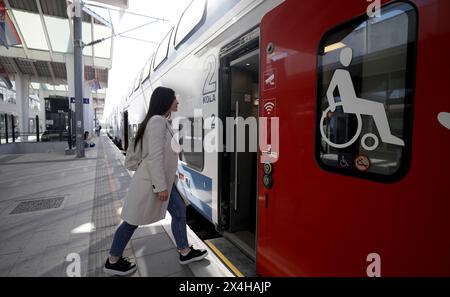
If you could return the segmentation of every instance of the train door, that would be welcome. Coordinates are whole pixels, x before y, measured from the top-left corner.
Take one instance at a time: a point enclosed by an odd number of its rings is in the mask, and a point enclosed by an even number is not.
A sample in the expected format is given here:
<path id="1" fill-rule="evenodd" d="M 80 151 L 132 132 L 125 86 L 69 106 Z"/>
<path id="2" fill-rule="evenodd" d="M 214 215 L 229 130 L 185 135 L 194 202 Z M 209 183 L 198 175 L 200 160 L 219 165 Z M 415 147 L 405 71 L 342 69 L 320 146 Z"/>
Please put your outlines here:
<path id="1" fill-rule="evenodd" d="M 450 224 L 448 190 L 444 187 L 448 183 L 449 149 L 449 99 L 444 87 L 450 76 L 443 65 L 450 65 L 450 57 L 439 50 L 448 45 L 450 8 L 449 1 L 382 1 L 377 13 L 370 9 L 375 4 L 357 0 L 352 1 L 328 0 L 325 9 L 322 3 L 288 0 L 264 16 L 261 25 L 261 114 L 271 110 L 271 115 L 279 118 L 279 141 L 278 160 L 273 164 L 272 173 L 264 174 L 265 168 L 260 169 L 258 198 L 257 271 L 259 275 L 282 276 L 441 276 L 450 275 Z"/>
<path id="2" fill-rule="evenodd" d="M 257 145 L 259 90 L 259 59 L 258 28 L 245 36 L 234 42 L 222 50 L 221 63 L 221 116 L 224 127 L 224 140 L 226 151 L 223 155 L 220 173 L 221 188 L 222 188 L 220 200 L 221 209 L 219 221 L 223 224 L 221 229 L 225 229 L 224 235 L 234 243 L 251 258 L 255 258 L 256 210 L 257 188 L 257 175 L 258 163 L 256 146 L 252 149 L 251 144 Z M 227 119 L 233 121 L 234 127 L 226 124 Z"/>

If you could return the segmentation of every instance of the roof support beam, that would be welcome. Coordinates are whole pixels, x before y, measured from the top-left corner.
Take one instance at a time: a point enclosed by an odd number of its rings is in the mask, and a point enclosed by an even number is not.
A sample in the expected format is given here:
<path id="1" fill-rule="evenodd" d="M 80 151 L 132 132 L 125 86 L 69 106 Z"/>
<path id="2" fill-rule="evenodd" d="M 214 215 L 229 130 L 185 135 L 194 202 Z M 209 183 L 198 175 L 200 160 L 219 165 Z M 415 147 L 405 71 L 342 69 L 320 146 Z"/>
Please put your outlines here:
<path id="1" fill-rule="evenodd" d="M 97 78 L 96 74 L 95 59 L 95 45 L 92 45 L 92 54 L 93 66 L 94 78 L 94 82 Z M 91 15 L 91 40 L 94 40 L 94 19 Z M 91 89 L 92 91 L 92 88 Z M 96 91 L 97 93 L 97 90 Z"/>
<path id="2" fill-rule="evenodd" d="M 47 65 L 48 65 L 51 76 L 53 81 L 55 82 L 56 80 L 56 79 L 53 68 L 50 61 L 47 61 Z M 55 84 L 57 83 L 53 83 Z"/>
<path id="3" fill-rule="evenodd" d="M 26 43 L 23 35 L 18 24 L 11 7 L 9 0 L 4 0 L 4 3 L 7 9 L 8 9 L 9 15 L 13 24 L 16 29 L 22 44 L 23 51 L 27 59 L 29 56 L 29 50 Z"/>
<path id="4" fill-rule="evenodd" d="M 142 14 L 141 13 L 133 12 L 132 12 L 128 10 L 120 9 L 116 8 L 108 7 L 101 5 L 96 4 L 89 2 L 90 3 L 85 3 L 85 5 L 95 7 L 101 8 L 109 10 L 116 11 L 127 14 L 143 17 L 152 19 L 158 21 L 168 22 L 170 21 L 163 18 L 160 18 Z"/>
<path id="5" fill-rule="evenodd" d="M 114 41 L 115 31 L 112 18 L 110 10 L 108 10 L 108 12 L 110 19 L 111 24 L 112 24 L 111 38 L 110 55 L 111 60 L 113 57 Z"/>
<path id="6" fill-rule="evenodd" d="M 91 40 L 94 40 L 94 19 L 95 18 L 91 17 Z M 95 72 L 95 45 L 92 45 L 92 54 L 93 66 Z"/>
<path id="7" fill-rule="evenodd" d="M 14 68 L 15 72 L 17 72 L 19 75 L 23 73 L 20 71 L 20 69 L 17 64 L 15 60 L 13 58 L 11 59 L 10 59 L 12 67 Z"/>
<path id="8" fill-rule="evenodd" d="M 53 61 L 51 60 L 47 51 L 44 51 L 32 49 L 28 49 L 28 55 L 25 54 L 22 48 L 14 47 L 10 47 L 9 50 L 4 47 L 0 47 L 0 56 L 16 58 L 21 58 L 30 60 L 35 61 L 47 61 L 54 62 L 65 63 L 67 59 L 65 57 L 74 55 L 71 53 L 65 53 L 53 52 Z M 95 66 L 98 68 L 104 68 L 111 69 L 112 65 L 112 60 L 104 58 L 96 57 L 95 60 Z M 88 66 L 94 66 L 93 60 L 91 56 L 84 56 L 84 64 Z"/>
<path id="9" fill-rule="evenodd" d="M 34 64 L 34 62 L 29 63 L 31 64 L 31 67 L 33 72 L 36 77 L 39 77 L 39 75 L 36 68 Z"/>
<path id="10" fill-rule="evenodd" d="M 64 85 L 68 82 L 63 79 L 59 79 L 59 78 L 54 81 L 53 80 L 52 78 L 48 77 L 39 77 L 31 76 L 30 79 L 31 82 L 40 83 L 47 83 L 51 85 Z"/>
<path id="11" fill-rule="evenodd" d="M 72 20 L 69 9 L 69 3 L 67 0 L 66 2 L 68 17 L 68 22 L 70 30 L 70 46 L 72 53 L 73 51 L 73 25 Z"/>
<path id="12" fill-rule="evenodd" d="M 43 13 L 42 6 L 41 8 L 40 0 L 36 0 L 36 4 L 38 9 L 41 21 L 41 22 L 44 32 L 45 37 L 49 51 L 50 57 L 50 58 L 53 62 L 53 51 L 48 31 Z"/>

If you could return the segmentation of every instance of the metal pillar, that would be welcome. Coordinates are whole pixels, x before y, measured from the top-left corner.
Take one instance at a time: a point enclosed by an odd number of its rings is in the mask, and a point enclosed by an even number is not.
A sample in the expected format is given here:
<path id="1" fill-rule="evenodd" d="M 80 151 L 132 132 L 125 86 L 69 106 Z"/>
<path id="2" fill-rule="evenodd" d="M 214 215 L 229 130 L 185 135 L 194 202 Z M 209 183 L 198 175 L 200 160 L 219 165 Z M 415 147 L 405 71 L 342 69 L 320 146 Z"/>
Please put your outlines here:
<path id="1" fill-rule="evenodd" d="M 99 124 L 97 118 L 97 110 L 94 106 L 94 130 L 97 131 L 98 129 Z M 98 103 L 98 99 L 97 97 L 97 101 Z M 93 99 L 92 101 L 94 101 Z M 98 136 L 100 136 L 99 134 Z"/>
<path id="2" fill-rule="evenodd" d="M 75 98 L 75 86 L 74 73 L 75 75 L 74 66 L 74 61 L 73 56 L 68 56 L 66 60 L 66 69 L 68 86 L 69 116 L 68 114 L 69 120 L 69 140 L 70 138 L 69 149 L 73 149 L 76 145 L 74 140 L 76 139 L 76 126 L 75 105 L 75 101 L 70 100 L 72 97 Z"/>
<path id="3" fill-rule="evenodd" d="M 40 116 L 36 115 L 36 121 L 35 119 L 36 123 L 36 139 L 38 143 L 40 141 L 39 136 L 40 131 L 39 130 L 39 117 Z"/>
<path id="4" fill-rule="evenodd" d="M 81 0 L 74 0 L 73 4 L 75 9 L 73 17 L 74 35 L 74 64 L 75 94 L 76 126 L 76 156 L 79 158 L 85 157 L 84 140 L 83 108 L 83 83 L 84 79 L 83 74 L 83 54 L 82 31 L 82 5 Z"/>
<path id="5" fill-rule="evenodd" d="M 15 140 L 15 122 L 14 115 L 11 114 L 11 120 L 12 136 L 12 141 L 14 144 Z"/>
<path id="6" fill-rule="evenodd" d="M 9 142 L 8 137 L 9 137 L 8 132 L 8 116 L 5 112 L 5 133 L 6 143 L 8 143 Z"/>
<path id="7" fill-rule="evenodd" d="M 68 120 L 69 124 L 68 131 L 68 144 L 70 151 L 72 148 L 72 113 L 71 104 L 69 100 L 69 105 Z"/>
<path id="8" fill-rule="evenodd" d="M 17 105 L 19 108 L 19 118 L 18 127 L 21 133 L 20 137 L 22 142 L 28 142 L 28 134 L 26 134 L 31 132 L 31 128 L 29 124 L 29 97 L 30 79 L 28 75 L 16 74 L 15 79 L 16 77 L 16 95 Z"/>

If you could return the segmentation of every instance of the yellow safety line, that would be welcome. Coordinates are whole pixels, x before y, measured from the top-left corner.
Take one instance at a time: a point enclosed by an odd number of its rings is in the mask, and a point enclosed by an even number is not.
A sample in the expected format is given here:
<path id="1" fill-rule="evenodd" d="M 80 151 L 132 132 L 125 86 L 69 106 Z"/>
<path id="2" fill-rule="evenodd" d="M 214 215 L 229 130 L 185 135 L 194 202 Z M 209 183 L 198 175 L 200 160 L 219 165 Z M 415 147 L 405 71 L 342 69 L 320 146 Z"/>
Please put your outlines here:
<path id="1" fill-rule="evenodd" d="M 244 276 L 228 259 L 212 244 L 209 240 L 205 240 L 205 242 L 213 251 L 221 260 L 237 277 L 244 277 Z"/>

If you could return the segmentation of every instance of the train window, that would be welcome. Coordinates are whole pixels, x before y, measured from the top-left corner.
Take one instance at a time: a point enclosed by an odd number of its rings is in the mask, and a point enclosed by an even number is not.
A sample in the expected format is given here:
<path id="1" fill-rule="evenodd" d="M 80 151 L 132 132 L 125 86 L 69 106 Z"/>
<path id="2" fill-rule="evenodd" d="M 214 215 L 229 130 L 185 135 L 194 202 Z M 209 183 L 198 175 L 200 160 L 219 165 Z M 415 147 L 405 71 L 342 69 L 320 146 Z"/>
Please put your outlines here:
<path id="1" fill-rule="evenodd" d="M 132 126 L 132 133 L 129 134 L 132 136 L 133 140 L 136 136 L 138 128 L 138 125 L 134 124 Z"/>
<path id="2" fill-rule="evenodd" d="M 143 74 L 143 81 L 144 81 L 150 77 L 151 65 L 151 61 L 152 63 L 154 55 L 153 53 L 147 62 L 144 67 Z"/>
<path id="3" fill-rule="evenodd" d="M 417 13 L 413 6 L 405 2 L 398 2 L 382 7 L 381 16 L 370 18 L 366 15 L 342 25 L 325 34 L 319 46 L 318 61 L 318 75 L 316 131 L 316 158 L 322 169 L 383 182 L 395 182 L 405 176 L 410 165 L 412 128 L 417 26 Z"/>
<path id="4" fill-rule="evenodd" d="M 138 87 L 139 89 L 140 83 L 140 75 L 141 73 L 142 75 L 142 71 L 139 75 L 138 73 L 138 76 L 136 77 L 133 89 L 134 90 L 133 92 L 137 91 Z"/>
<path id="5" fill-rule="evenodd" d="M 143 81 L 144 69 L 143 67 L 139 74 L 139 87 Z"/>
<path id="6" fill-rule="evenodd" d="M 173 31 L 173 28 L 169 30 L 169 31 L 162 41 L 158 47 L 158 48 L 155 55 L 154 65 L 153 69 L 157 68 L 166 60 L 168 56 L 169 46 L 170 39 Z"/>
<path id="7" fill-rule="evenodd" d="M 190 37 L 195 31 L 195 29 L 199 27 L 204 19 L 206 7 L 206 0 L 193 0 L 186 9 L 182 15 L 179 21 L 176 32 L 174 41 L 175 49 L 182 43 Z"/>
<path id="8" fill-rule="evenodd" d="M 188 166 L 200 171 L 204 170 L 203 169 L 204 163 L 204 157 L 203 140 L 204 136 L 203 125 L 203 120 L 202 116 L 197 118 L 188 118 L 184 120 L 180 121 L 179 134 L 180 132 L 180 143 L 183 150 L 182 151 L 179 156 L 180 160 L 186 163 Z"/>

